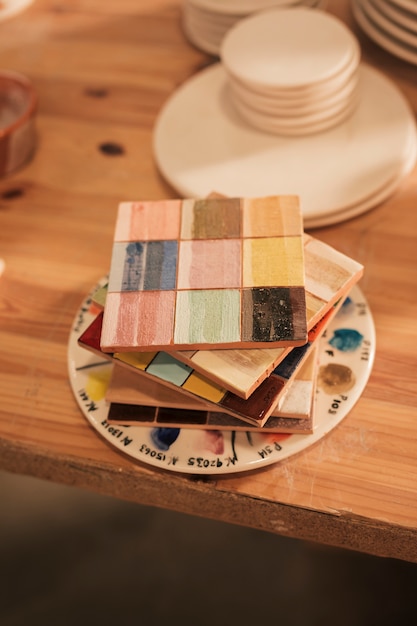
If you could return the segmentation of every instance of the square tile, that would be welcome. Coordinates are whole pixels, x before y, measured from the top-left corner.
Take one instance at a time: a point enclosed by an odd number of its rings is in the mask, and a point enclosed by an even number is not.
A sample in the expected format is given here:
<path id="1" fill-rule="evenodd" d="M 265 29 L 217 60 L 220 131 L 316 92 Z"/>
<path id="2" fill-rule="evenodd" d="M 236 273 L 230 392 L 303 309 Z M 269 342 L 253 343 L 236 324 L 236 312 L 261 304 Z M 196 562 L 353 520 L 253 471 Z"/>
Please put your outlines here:
<path id="1" fill-rule="evenodd" d="M 270 196 L 256 199 L 226 198 L 193 199 L 122 203 L 117 217 L 110 271 L 108 293 L 113 294 L 104 308 L 102 347 L 103 351 L 198 350 L 262 348 L 302 345 L 307 339 L 307 319 L 304 293 L 304 324 L 300 323 L 304 285 L 304 263 L 302 239 L 302 217 L 297 198 L 293 196 Z M 285 313 L 285 319 L 273 319 L 273 332 L 249 332 L 248 318 L 253 317 L 253 301 L 244 294 L 247 288 L 296 288 L 298 308 L 271 307 L 272 315 Z M 298 318 L 287 320 L 292 310 Z M 127 329 L 124 324 L 135 323 L 135 328 Z M 285 334 L 279 335 L 279 328 L 285 329 Z M 126 311 L 118 311 L 117 307 L 126 307 Z M 246 319 L 244 335 L 242 319 Z M 245 306 L 252 307 L 246 313 Z"/>
<path id="2" fill-rule="evenodd" d="M 279 287 L 304 286 L 304 262 L 303 245 L 301 236 L 294 237 L 275 237 L 251 238 L 243 240 L 243 287 Z"/>
<path id="3" fill-rule="evenodd" d="M 128 291 L 117 293 L 108 293 L 104 310 L 104 314 L 110 322 L 102 328 L 101 343 L 107 345 L 119 344 L 119 351 L 126 350 L 125 346 L 136 345 L 148 345 L 157 348 L 172 342 L 172 333 L 175 304 L 175 293 L 171 291 Z"/>
<path id="4" fill-rule="evenodd" d="M 282 340 L 289 339 L 304 330 L 305 304 L 303 288 L 295 288 L 282 287 L 280 288 L 259 288 L 247 289 L 243 291 L 242 334 L 243 341 L 263 342 L 274 341 L 277 337 Z"/>
<path id="5" fill-rule="evenodd" d="M 219 385 L 243 398 L 248 398 L 253 391 L 289 353 L 292 347 L 278 347 L 276 348 L 251 348 L 174 351 L 176 358 L 193 368 Z M 322 323 L 331 308 L 363 275 L 363 266 L 317 239 L 305 234 L 302 241 L 308 251 L 305 256 L 307 324 L 309 333 L 309 340 L 314 338 L 316 330 Z M 99 295 L 101 310 L 104 306 L 107 294 L 107 285 L 93 295 L 94 302 Z M 147 353 L 124 353 L 131 358 L 146 357 Z M 317 266 L 322 266 L 321 272 L 317 272 Z M 330 290 L 328 285 L 329 281 L 331 285 Z"/>
<path id="6" fill-rule="evenodd" d="M 177 291 L 176 314 L 177 318 L 175 326 L 174 343 L 188 346 L 202 344 L 231 344 L 239 342 L 241 337 L 240 320 L 241 316 L 240 307 L 240 291 L 227 289 Z"/>
<path id="7" fill-rule="evenodd" d="M 113 247 L 112 264 L 114 270 L 111 274 L 109 282 L 109 291 L 174 290 L 176 285 L 176 272 L 178 248 L 178 241 L 144 241 L 116 242 Z"/>
<path id="8" fill-rule="evenodd" d="M 299 201 L 298 196 L 275 196 L 259 198 L 244 199 L 243 237 L 249 237 L 300 236 L 300 227 L 298 213 L 298 209 Z"/>
<path id="9" fill-rule="evenodd" d="M 280 375 L 276 369 L 258 386 L 246 400 L 228 391 L 191 368 L 184 367 L 182 363 L 167 353 L 148 353 L 145 360 L 141 359 L 144 353 L 120 352 L 106 353 L 101 350 L 99 342 L 102 329 L 103 313 L 101 311 L 91 324 L 78 338 L 79 345 L 114 362 L 128 368 L 139 377 L 143 376 L 145 386 L 148 381 L 157 382 L 167 386 L 171 389 L 180 390 L 191 398 L 198 399 L 215 407 L 217 411 L 225 412 L 234 417 L 257 426 L 263 426 L 275 409 L 288 390 L 289 379 Z M 298 367 L 302 366 L 302 359 L 298 359 Z M 307 348 L 304 352 L 305 359 L 309 353 Z M 295 367 L 291 368 L 295 377 Z"/>
<path id="10" fill-rule="evenodd" d="M 178 289 L 227 289 L 232 288 L 239 289 L 241 284 L 241 239 L 213 239 L 211 240 L 197 240 L 181 241 L 180 246 L 178 268 Z"/>
<path id="11" fill-rule="evenodd" d="M 181 211 L 181 200 L 166 200 L 164 201 L 132 202 L 124 202 L 119 205 L 118 215 L 116 225 L 114 240 L 126 242 L 140 240 L 144 241 L 151 240 L 165 240 L 169 239 L 173 240 L 177 240 L 179 236 Z"/>
<path id="12" fill-rule="evenodd" d="M 207 199 L 195 200 L 189 199 L 183 201 L 181 231 L 181 239 L 213 239 L 236 238 L 241 237 L 241 203 L 239 199 L 233 198 L 209 198 Z"/>

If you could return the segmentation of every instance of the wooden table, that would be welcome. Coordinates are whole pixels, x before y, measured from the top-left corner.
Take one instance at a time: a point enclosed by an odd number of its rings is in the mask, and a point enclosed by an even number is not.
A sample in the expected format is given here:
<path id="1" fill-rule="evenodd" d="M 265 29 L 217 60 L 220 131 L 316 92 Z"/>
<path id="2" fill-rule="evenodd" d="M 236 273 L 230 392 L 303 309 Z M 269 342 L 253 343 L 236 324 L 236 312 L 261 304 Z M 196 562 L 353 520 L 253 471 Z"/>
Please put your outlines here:
<path id="1" fill-rule="evenodd" d="M 108 270 L 116 207 L 120 200 L 157 199 L 176 196 L 157 173 L 151 149 L 153 125 L 162 104 L 179 84 L 212 61 L 209 56 L 189 45 L 180 28 L 180 2 L 175 0 L 37 0 L 25 12 L 0 24 L 0 67 L 24 72 L 34 83 L 39 95 L 37 155 L 28 166 L 0 181 L 0 253 L 7 265 L 0 283 L 0 468 L 89 489 L 120 498 L 248 526 L 280 534 L 417 562 L 417 238 L 417 168 L 391 199 L 370 212 L 343 224 L 314 231 L 314 235 L 363 263 L 367 269 L 361 285 L 373 312 L 377 334 L 377 352 L 371 379 L 355 408 L 330 435 L 295 457 L 250 473 L 198 478 L 146 467 L 114 449 L 89 426 L 76 404 L 69 385 L 67 371 L 67 341 L 75 313 L 89 288 Z M 353 23 L 347 2 L 332 1 L 327 8 L 349 22 L 361 41 L 364 60 L 382 69 L 394 79 L 417 112 L 417 68 L 389 55 L 362 36 Z"/>

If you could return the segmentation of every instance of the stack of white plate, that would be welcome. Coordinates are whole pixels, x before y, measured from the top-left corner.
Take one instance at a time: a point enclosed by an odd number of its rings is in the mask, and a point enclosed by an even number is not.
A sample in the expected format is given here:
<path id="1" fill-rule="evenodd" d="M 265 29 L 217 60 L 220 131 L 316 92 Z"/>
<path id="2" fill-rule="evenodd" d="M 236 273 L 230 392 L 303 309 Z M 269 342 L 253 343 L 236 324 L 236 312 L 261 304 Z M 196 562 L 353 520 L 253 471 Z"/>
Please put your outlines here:
<path id="1" fill-rule="evenodd" d="M 287 7 L 306 6 L 314 8 L 323 8 L 327 0 L 184 0 L 182 16 L 183 28 L 188 39 L 198 48 L 210 54 L 218 55 L 223 37 L 234 24 L 255 12 L 276 7 Z"/>
<path id="2" fill-rule="evenodd" d="M 394 55 L 413 64 L 417 64 L 417 0 L 352 0 L 353 13 L 358 24 L 365 33 L 377 44 Z"/>
<path id="3" fill-rule="evenodd" d="M 339 20 L 329 14 L 307 8 L 278 9 L 257 13 L 241 21 L 229 30 L 223 40 L 220 51 L 221 60 L 229 78 L 231 96 L 235 106 L 244 120 L 262 131 L 284 135 L 305 135 L 323 131 L 341 122 L 351 114 L 358 101 L 358 83 L 360 55 L 360 46 L 351 31 Z"/>
<path id="4" fill-rule="evenodd" d="M 391 80 L 375 69 L 361 62 L 358 68 L 357 103 L 350 115 L 330 128 L 312 133 L 300 133 L 294 136 L 261 130 L 245 120 L 237 108 L 232 74 L 232 57 L 226 56 L 227 69 L 223 62 L 212 65 L 189 79 L 172 94 L 160 112 L 154 130 L 154 156 L 160 171 L 181 197 L 204 197 L 213 192 L 236 197 L 252 197 L 280 194 L 296 194 L 300 196 L 305 228 L 313 228 L 344 221 L 374 207 L 392 195 L 415 164 L 417 154 L 416 123 L 412 109 L 403 94 Z M 327 31 L 325 11 L 310 11 L 323 19 L 305 36 L 310 42 L 309 67 L 308 76 L 315 77 L 313 84 L 309 81 L 307 90 L 316 91 L 318 71 L 329 59 L 329 49 L 324 44 Z M 242 49 L 234 60 L 238 73 L 247 72 L 243 83 L 247 91 L 252 58 L 258 60 L 253 77 L 264 86 L 276 65 L 274 55 L 267 56 L 261 69 L 258 44 L 248 43 L 244 58 Z M 336 92 L 337 76 L 343 75 L 355 55 L 356 45 L 345 43 L 345 55 L 339 54 L 337 65 L 334 60 L 327 78 Z M 278 67 L 281 82 L 286 71 L 288 90 L 290 78 L 301 74 L 298 54 L 292 53 Z M 304 8 L 291 10 L 302 26 Z M 258 103 L 257 90 L 249 89 L 250 97 Z M 267 12 L 272 23 L 276 9 Z M 313 43 L 313 35 L 322 41 Z M 282 108 L 284 99 L 279 99 Z"/>

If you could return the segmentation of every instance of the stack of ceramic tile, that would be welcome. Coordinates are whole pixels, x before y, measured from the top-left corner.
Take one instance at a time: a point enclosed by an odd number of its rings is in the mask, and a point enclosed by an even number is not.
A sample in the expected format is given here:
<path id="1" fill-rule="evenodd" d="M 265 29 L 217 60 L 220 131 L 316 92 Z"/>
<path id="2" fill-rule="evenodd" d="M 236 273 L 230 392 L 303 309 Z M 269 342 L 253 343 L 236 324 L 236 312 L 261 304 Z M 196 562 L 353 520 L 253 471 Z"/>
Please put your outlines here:
<path id="1" fill-rule="evenodd" d="M 212 196 L 203 200 L 175 200 L 123 203 L 119 206 L 108 283 L 92 297 L 98 309 L 94 322 L 79 336 L 79 345 L 112 361 L 115 365 L 106 398 L 110 404 L 108 422 L 129 425 L 236 430 L 262 429 L 269 432 L 310 433 L 314 430 L 314 396 L 318 341 L 353 286 L 363 274 L 362 265 L 331 247 L 304 233 L 298 196 L 275 196 L 247 199 Z"/>

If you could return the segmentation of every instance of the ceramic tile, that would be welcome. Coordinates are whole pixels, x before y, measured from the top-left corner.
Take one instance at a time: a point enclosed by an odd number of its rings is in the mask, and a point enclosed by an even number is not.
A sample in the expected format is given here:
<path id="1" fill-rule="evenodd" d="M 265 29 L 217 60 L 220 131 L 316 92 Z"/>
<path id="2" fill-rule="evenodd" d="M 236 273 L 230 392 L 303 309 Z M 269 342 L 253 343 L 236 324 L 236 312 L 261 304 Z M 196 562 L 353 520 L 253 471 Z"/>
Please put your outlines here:
<path id="1" fill-rule="evenodd" d="M 305 290 L 307 313 L 308 340 L 313 341 L 313 333 L 318 332 L 316 327 L 338 300 L 344 297 L 355 283 L 359 281 L 363 274 L 363 265 L 325 243 L 308 235 L 304 235 L 305 279 Z M 240 397 L 247 398 L 253 391 L 279 364 L 290 353 L 291 348 L 268 348 L 264 349 L 241 349 L 201 351 L 175 351 L 175 357 L 220 384 Z M 274 305 L 266 299 L 265 303 L 269 310 Z"/>
<path id="2" fill-rule="evenodd" d="M 106 399 L 109 403 L 130 404 L 141 406 L 150 406 L 168 408 L 216 412 L 218 408 L 200 399 L 191 397 L 179 391 L 161 384 L 157 381 L 138 379 L 135 372 L 115 363 L 106 393 Z M 290 417 L 294 419 L 306 418 L 310 415 L 311 401 L 316 373 L 316 358 L 314 349 L 308 356 L 289 385 L 288 391 L 270 417 Z"/>
<path id="3" fill-rule="evenodd" d="M 339 305 L 333 307 L 311 331 L 312 340 L 301 346 L 294 348 L 289 354 L 255 390 L 248 399 L 243 399 L 175 358 L 172 354 L 161 352 L 126 352 L 104 353 L 100 347 L 103 313 L 101 312 L 79 338 L 78 342 L 84 348 L 108 358 L 128 368 L 139 376 L 145 376 L 191 396 L 211 404 L 219 410 L 258 427 L 263 426 L 271 415 L 281 399 L 285 397 L 289 387 L 289 383 L 293 380 L 320 336 L 338 310 Z"/>
<path id="4" fill-rule="evenodd" d="M 173 353 L 176 358 L 236 395 L 247 399 L 251 394 L 286 356 L 290 351 L 291 347 L 277 347 L 279 348 L 225 349 L 178 351 Z M 307 325 L 310 340 L 310 332 L 327 311 L 360 279 L 363 273 L 363 268 L 361 264 L 314 237 L 305 234 L 303 238 L 305 266 L 305 293 L 307 313 Z M 243 227 L 245 233 L 264 235 L 262 221 L 257 222 L 255 218 L 260 202 L 255 199 L 245 217 L 246 221 Z M 281 212 L 276 229 L 281 228 L 288 233 L 293 233 L 296 226 L 293 214 Z M 200 320 L 194 323 L 198 331 Z M 285 225 L 280 223 L 282 219 L 286 219 Z M 100 291 L 100 301 L 103 302 L 103 297 Z M 139 315 L 135 321 L 139 324 Z M 185 333 L 189 332 L 187 327 Z"/>
<path id="5" fill-rule="evenodd" d="M 259 431 L 260 429 L 224 413 L 196 410 L 188 410 L 171 408 L 140 406 L 125 404 L 111 403 L 107 419 L 108 424 L 116 424 L 134 426 L 180 428 L 195 428 L 204 430 L 237 431 Z M 286 417 L 277 417 L 271 416 L 261 429 L 267 433 L 309 434 L 313 432 L 313 418 L 309 417 L 298 420 Z"/>
<path id="6" fill-rule="evenodd" d="M 134 202 L 120 204 L 116 223 L 101 343 L 102 349 L 108 352 L 191 349 L 276 347 L 303 345 L 307 336 L 303 240 L 301 211 L 296 196 L 272 196 L 264 199 L 212 198 L 201 200 L 168 200 L 160 202 Z"/>
<path id="7" fill-rule="evenodd" d="M 203 403 L 189 399 L 177 391 L 169 390 L 158 384 L 138 386 L 138 380 L 135 375 L 116 365 L 109 386 L 106 397 L 110 404 L 107 422 L 115 424 L 157 427 L 199 428 L 221 430 L 259 430 L 259 427 L 253 427 L 227 414 L 212 410 Z M 266 432 L 298 433 L 304 434 L 313 432 L 314 421 L 313 417 L 314 409 L 313 405 L 316 373 L 317 350 L 313 350 L 291 384 L 279 410 L 275 410 L 262 428 Z"/>

